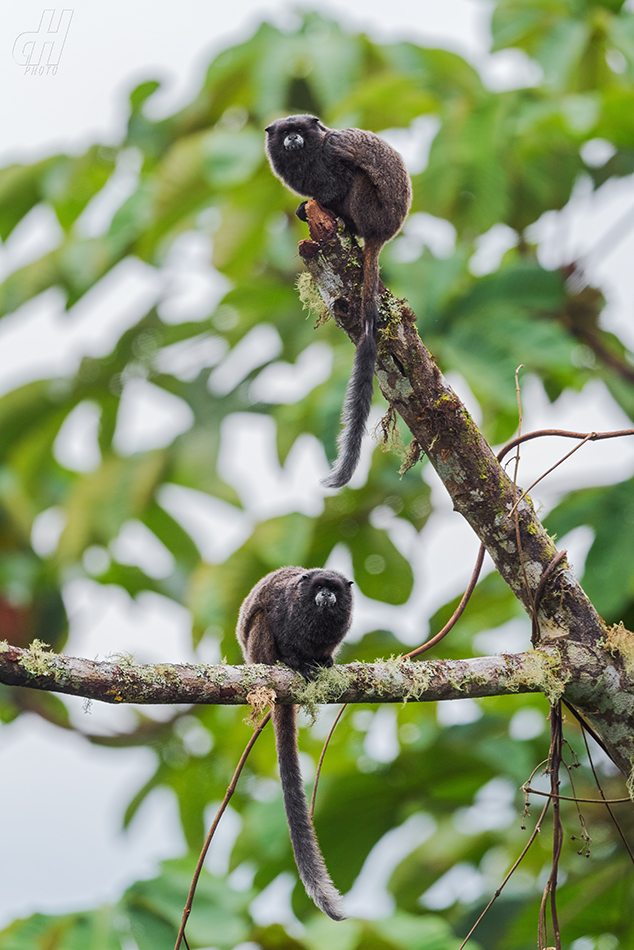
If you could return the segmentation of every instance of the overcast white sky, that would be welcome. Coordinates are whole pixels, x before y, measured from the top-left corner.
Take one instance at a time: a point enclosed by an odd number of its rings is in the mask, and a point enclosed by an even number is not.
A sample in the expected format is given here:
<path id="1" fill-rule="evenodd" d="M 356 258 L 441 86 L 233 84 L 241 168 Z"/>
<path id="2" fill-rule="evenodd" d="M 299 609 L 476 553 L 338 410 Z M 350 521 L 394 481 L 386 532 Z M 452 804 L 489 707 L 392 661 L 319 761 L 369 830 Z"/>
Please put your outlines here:
<path id="1" fill-rule="evenodd" d="M 248 0 L 222 3 L 211 0 L 183 0 L 179 3 L 113 0 L 106 5 L 87 0 L 74 0 L 72 18 L 57 76 L 27 76 L 11 55 L 15 40 L 21 33 L 38 29 L 43 4 L 31 0 L 3 4 L 0 13 L 0 81 L 4 93 L 0 111 L 3 140 L 0 146 L 0 159 L 35 149 L 81 148 L 93 141 L 116 140 L 121 132 L 124 115 L 120 107 L 130 87 L 150 77 L 167 81 L 163 106 L 168 111 L 186 101 L 197 86 L 212 52 L 247 37 L 264 17 L 282 23 L 289 20 L 288 6 L 278 2 L 259 3 Z M 441 4 L 425 0 L 393 0 L 387 5 L 379 0 L 354 0 L 316 5 L 324 13 L 334 15 L 354 27 L 367 29 L 375 39 L 408 39 L 434 45 L 444 45 L 475 59 L 480 58 L 488 46 L 489 3 L 485 0 L 445 0 Z"/>
<path id="2" fill-rule="evenodd" d="M 44 7 L 40 1 L 4 2 L 0 8 L 0 166 L 61 151 L 81 151 L 95 141 L 116 143 L 123 132 L 127 94 L 140 81 L 158 77 L 166 84 L 151 106 L 166 113 L 181 106 L 196 90 L 212 52 L 247 37 L 265 16 L 283 24 L 290 15 L 287 5 L 275 2 L 184 0 L 176 2 L 68 0 L 73 15 L 56 75 L 27 75 L 12 53 L 19 34 L 37 30 Z M 0 845 L 0 924 L 37 910 L 65 911 L 116 899 L 125 884 L 151 872 L 158 857 L 176 855 L 183 845 L 170 795 L 156 794 L 126 838 L 117 833 L 121 808 L 152 771 L 152 755 L 92 748 L 83 740 L 25 718 L 0 730 L 0 813 L 11 816 Z M 483 0 L 348 0 L 318 7 L 356 28 L 367 30 L 376 40 L 406 39 L 456 50 L 478 66 L 491 87 L 501 88 L 530 81 L 534 73 L 521 55 L 507 52 L 488 57 L 490 3 Z M 60 318 L 54 296 L 35 309 L 0 322 L 0 392 L 17 371 L 25 378 L 73 365 L 75 358 L 119 331 L 132 297 L 130 279 L 139 297 L 131 302 L 140 311 L 157 290 L 155 274 L 122 274 L 105 317 L 89 309 L 78 316 L 74 332 Z M 134 603 L 123 593 L 108 597 L 91 581 L 69 585 L 68 604 L 74 614 L 70 650 L 92 656 L 125 649 L 151 660 L 189 660 L 192 656 L 186 612 L 149 596 Z M 415 547 L 426 585 L 414 607 L 425 615 L 457 591 L 464 579 L 454 571 L 452 588 L 446 590 L 446 576 L 456 564 L 456 551 L 466 551 L 464 571 L 470 570 L 472 538 L 443 505 L 444 493 L 436 488 L 440 514 L 428 527 L 423 546 L 409 536 L 400 540 Z M 246 519 L 262 514 L 253 472 L 271 471 L 269 496 L 277 479 L 279 505 L 315 505 L 315 495 L 300 497 L 310 470 L 316 483 L 315 445 L 302 443 L 282 474 L 270 457 L 271 432 L 242 433 L 236 423 L 235 439 L 257 439 L 263 464 L 242 466 L 238 452 L 225 462 L 252 501 Z M 626 425 L 602 390 L 595 388 L 582 400 L 565 399 L 553 410 L 537 387 L 529 383 L 525 396 L 525 428 L 544 424 L 596 429 Z M 600 201 L 582 196 L 568 214 L 569 253 L 589 247 L 634 198 L 631 181 L 608 187 Z M 630 239 L 597 266 L 596 275 L 610 291 L 612 325 L 631 331 L 634 289 L 630 263 L 634 249 Z M 586 462 L 577 461 L 566 470 L 566 480 L 581 484 L 621 479 L 634 469 L 634 453 L 622 444 L 587 448 Z M 77 702 L 72 713 L 88 731 L 107 723 L 125 727 L 126 710 L 96 710 L 87 717 Z M 37 218 L 14 255 L 55 238 L 52 222 Z M 550 221 L 542 225 L 544 259 L 558 263 L 560 230 Z M 142 432 L 149 425 L 147 413 L 174 418 L 172 409 L 151 401 L 137 429 Z M 78 442 L 86 445 L 91 418 L 85 417 Z M 589 538 L 580 535 L 577 546 L 581 563 Z M 446 558 L 438 557 L 437 536 L 445 538 Z M 362 603 L 359 612 L 361 625 L 372 610 Z M 68 437 L 67 458 L 74 457 L 73 436 Z M 412 613 L 406 621 L 415 637 Z M 237 538 L 247 522 L 235 525 Z M 95 343 L 96 327 L 105 335 Z"/>

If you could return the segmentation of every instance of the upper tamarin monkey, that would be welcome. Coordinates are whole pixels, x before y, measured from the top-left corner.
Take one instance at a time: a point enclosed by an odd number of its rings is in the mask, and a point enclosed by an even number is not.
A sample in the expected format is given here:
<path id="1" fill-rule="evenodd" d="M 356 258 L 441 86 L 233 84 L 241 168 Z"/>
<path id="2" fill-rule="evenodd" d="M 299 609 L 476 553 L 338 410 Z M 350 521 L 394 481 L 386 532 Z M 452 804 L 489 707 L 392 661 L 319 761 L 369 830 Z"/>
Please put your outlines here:
<path id="1" fill-rule="evenodd" d="M 297 567 L 284 567 L 265 576 L 250 591 L 240 609 L 236 632 L 246 662 L 272 665 L 280 661 L 310 679 L 323 667 L 332 667 L 334 654 L 350 626 L 352 607 L 351 581 L 335 571 Z M 337 921 L 345 918 L 340 895 L 329 877 L 309 815 L 298 759 L 296 728 L 296 707 L 292 705 L 275 705 L 272 712 L 283 797 L 296 864 L 307 893 L 321 910 Z"/>
<path id="2" fill-rule="evenodd" d="M 377 324 L 378 256 L 383 245 L 398 233 L 409 211 L 412 196 L 411 182 L 400 154 L 374 133 L 354 128 L 341 130 L 327 128 L 317 117 L 310 115 L 294 115 L 277 120 L 267 127 L 266 151 L 273 171 L 287 187 L 299 195 L 313 198 L 342 219 L 350 232 L 364 238 L 364 264 L 362 298 L 364 332 L 356 350 L 353 368 L 345 397 L 342 415 L 343 428 L 338 441 L 339 455 L 332 470 L 323 482 L 327 487 L 340 488 L 349 481 L 358 463 L 361 445 L 373 395 L 373 380 L 377 349 L 375 336 Z M 305 220 L 303 203 L 296 213 Z"/>

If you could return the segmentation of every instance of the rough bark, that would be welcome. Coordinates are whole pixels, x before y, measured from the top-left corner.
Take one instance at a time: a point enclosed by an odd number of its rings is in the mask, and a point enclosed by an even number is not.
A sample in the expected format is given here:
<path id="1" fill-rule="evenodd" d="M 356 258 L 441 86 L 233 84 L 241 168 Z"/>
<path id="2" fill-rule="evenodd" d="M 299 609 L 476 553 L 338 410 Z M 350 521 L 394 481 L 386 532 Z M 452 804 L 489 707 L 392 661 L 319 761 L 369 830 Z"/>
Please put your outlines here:
<path id="1" fill-rule="evenodd" d="M 257 664 L 235 666 L 198 664 L 136 664 L 127 660 L 94 661 L 46 652 L 39 644 L 29 650 L 0 644 L 0 682 L 8 685 L 29 687 L 112 703 L 168 704 L 201 703 L 234 705 L 250 703 L 255 690 L 273 691 L 276 701 L 281 704 L 298 703 L 312 705 L 316 703 L 432 701 L 498 695 L 512 692 L 562 691 L 557 654 L 539 653 L 473 658 L 467 660 L 418 662 L 406 660 L 384 661 L 372 664 L 356 663 L 324 670 L 317 680 L 307 684 L 300 675 L 282 665 L 274 667 Z"/>
<path id="2" fill-rule="evenodd" d="M 420 339 L 413 314 L 405 301 L 398 300 L 382 286 L 376 375 L 383 395 L 394 410 L 401 416 L 447 488 L 455 509 L 465 518 L 486 547 L 500 573 L 529 613 L 543 572 L 558 552 L 536 515 L 529 495 L 517 505 L 522 557 L 518 555 L 516 520 L 509 514 L 522 489 L 515 487 L 462 403 L 444 379 L 432 357 Z M 361 331 L 360 308 L 361 249 L 349 247 L 350 238 L 337 229 L 336 219 L 331 218 L 331 231 L 325 231 L 322 208 L 318 210 L 319 239 L 301 242 L 299 251 L 330 312 L 356 344 Z M 539 621 L 542 641 L 574 633 L 575 639 L 592 644 L 605 633 L 603 623 L 565 562 L 541 598 Z M 312 228 L 315 202 L 308 202 L 307 213 Z"/>
<path id="3" fill-rule="evenodd" d="M 300 703 L 308 707 L 331 703 L 380 703 L 427 702 L 506 695 L 510 693 L 542 692 L 551 702 L 563 697 L 578 708 L 593 722 L 612 757 L 625 774 L 629 775 L 634 691 L 634 664 L 628 651 L 630 635 L 620 627 L 611 631 L 606 646 L 590 650 L 574 642 L 564 641 L 526 653 L 455 660 L 415 661 L 397 659 L 370 664 L 356 663 L 324 670 L 316 681 L 309 683 L 285 666 L 269 667 L 257 664 L 240 666 L 197 664 L 137 664 L 126 658 L 96 661 L 50 653 L 37 642 L 28 651 L 0 641 L 0 683 L 60 693 L 115 704 L 259 704 L 263 702 Z"/>
<path id="4" fill-rule="evenodd" d="M 408 426 L 422 452 L 426 454 L 447 489 L 455 509 L 465 518 L 490 554 L 500 574 L 532 618 L 535 596 L 547 567 L 559 553 L 535 513 L 529 495 L 517 505 L 517 517 L 511 513 L 522 486 L 514 486 L 468 412 L 446 381 L 417 333 L 415 317 L 405 301 L 398 300 L 381 284 L 380 317 L 376 374 L 383 396 Z M 543 648 L 556 647 L 565 659 L 570 675 L 564 697 L 579 706 L 622 769 L 628 775 L 634 760 L 634 696 L 623 666 L 614 665 L 612 658 L 617 652 L 628 670 L 630 650 L 634 658 L 634 636 L 625 631 L 618 631 L 619 649 L 613 649 L 616 632 L 608 630 L 564 559 L 543 588 L 535 618 L 539 644 Z M 360 317 L 362 250 L 354 245 L 332 216 L 313 201 L 306 206 L 311 238 L 300 245 L 300 254 L 330 313 L 356 344 L 362 328 Z M 602 671 L 600 680 L 607 688 L 600 694 L 582 689 L 591 655 Z M 608 689 L 606 676 L 614 686 Z"/>

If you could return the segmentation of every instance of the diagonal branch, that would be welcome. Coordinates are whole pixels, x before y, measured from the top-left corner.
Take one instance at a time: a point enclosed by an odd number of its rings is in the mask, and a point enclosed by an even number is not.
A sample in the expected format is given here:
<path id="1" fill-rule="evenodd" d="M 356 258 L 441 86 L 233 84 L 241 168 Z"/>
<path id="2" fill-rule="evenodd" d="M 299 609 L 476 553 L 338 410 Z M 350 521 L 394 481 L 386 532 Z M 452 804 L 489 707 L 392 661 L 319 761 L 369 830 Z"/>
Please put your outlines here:
<path id="1" fill-rule="evenodd" d="M 513 485 L 470 415 L 444 378 L 418 335 L 414 315 L 405 301 L 399 300 L 382 287 L 376 374 L 382 393 L 407 424 L 421 450 L 427 455 L 450 495 L 455 509 L 466 519 L 488 551 L 502 577 L 528 612 L 543 572 L 558 552 L 537 516 L 528 495 L 517 504 L 521 545 L 532 590 L 527 591 L 518 553 L 514 520 L 507 517 L 513 506 Z M 299 251 L 331 314 L 356 344 L 360 331 L 360 286 L 361 250 L 350 246 L 350 238 L 345 232 L 337 231 L 335 218 L 329 231 L 324 227 L 323 210 L 318 218 L 319 228 L 311 231 L 311 240 L 301 242 Z M 599 641 L 605 631 L 601 620 L 566 564 L 542 599 L 539 622 L 543 640 L 571 635 L 587 644 Z M 308 202 L 306 209 L 310 225 L 317 210 Z"/>
<path id="2" fill-rule="evenodd" d="M 418 335 L 414 315 L 405 301 L 397 300 L 382 284 L 376 374 L 382 394 L 411 430 L 415 443 L 427 456 L 446 487 L 455 508 L 466 519 L 491 556 L 498 571 L 540 630 L 540 646 L 552 645 L 573 659 L 565 699 L 580 707 L 608 748 L 620 747 L 615 760 L 627 775 L 634 757 L 634 696 L 628 686 L 626 651 L 622 653 L 620 666 L 605 649 L 611 634 L 563 558 L 544 588 L 536 617 L 532 617 L 532 604 L 547 567 L 559 556 L 556 548 L 536 514 L 529 495 L 521 498 L 511 519 L 515 487 L 458 397 L 448 385 Z M 350 237 L 316 204 L 308 202 L 306 209 L 312 239 L 301 242 L 299 251 L 330 313 L 356 344 L 361 330 L 360 301 L 361 248 L 350 247 Z M 615 690 L 597 700 L 594 690 L 586 691 L 581 655 L 592 653 L 603 674 L 612 667 L 618 682 Z"/>

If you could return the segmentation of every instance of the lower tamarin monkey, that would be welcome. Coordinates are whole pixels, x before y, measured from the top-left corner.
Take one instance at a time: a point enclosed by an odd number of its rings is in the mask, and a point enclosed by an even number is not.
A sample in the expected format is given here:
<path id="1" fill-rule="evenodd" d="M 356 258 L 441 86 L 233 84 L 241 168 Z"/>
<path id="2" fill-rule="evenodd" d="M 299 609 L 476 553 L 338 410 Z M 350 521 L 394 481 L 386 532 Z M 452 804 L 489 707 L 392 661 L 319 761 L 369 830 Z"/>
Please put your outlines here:
<path id="1" fill-rule="evenodd" d="M 274 664 L 281 662 L 299 672 L 307 679 L 313 678 L 321 667 L 332 667 L 333 656 L 350 626 L 352 607 L 351 581 L 335 571 L 297 567 L 284 567 L 265 576 L 255 585 L 241 605 L 236 631 L 246 663 Z M 295 705 L 276 705 L 272 713 L 283 798 L 296 864 L 307 893 L 318 907 L 334 920 L 346 918 L 340 895 L 329 877 L 310 819 L 300 771 L 297 746 L 296 709 Z"/>
<path id="2" fill-rule="evenodd" d="M 299 195 L 313 198 L 342 219 L 350 232 L 364 238 L 364 262 L 362 296 L 364 332 L 356 350 L 353 368 L 345 397 L 342 415 L 343 429 L 338 440 L 338 457 L 330 474 L 322 481 L 327 487 L 340 488 L 349 481 L 358 463 L 362 440 L 373 397 L 373 380 L 377 351 L 375 335 L 377 326 L 378 258 L 382 246 L 399 232 L 408 213 L 412 198 L 411 183 L 402 158 L 390 145 L 374 133 L 354 128 L 341 130 L 329 129 L 314 115 L 294 115 L 277 120 L 267 127 L 266 151 L 273 171 L 287 187 Z M 297 215 L 306 221 L 304 203 L 298 207 Z"/>

